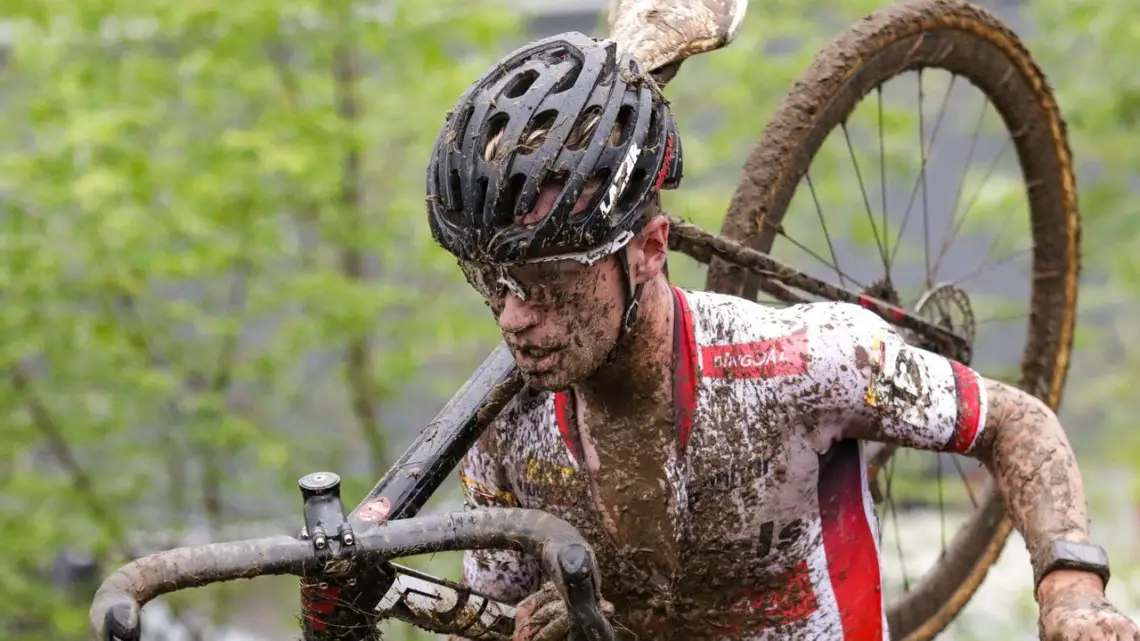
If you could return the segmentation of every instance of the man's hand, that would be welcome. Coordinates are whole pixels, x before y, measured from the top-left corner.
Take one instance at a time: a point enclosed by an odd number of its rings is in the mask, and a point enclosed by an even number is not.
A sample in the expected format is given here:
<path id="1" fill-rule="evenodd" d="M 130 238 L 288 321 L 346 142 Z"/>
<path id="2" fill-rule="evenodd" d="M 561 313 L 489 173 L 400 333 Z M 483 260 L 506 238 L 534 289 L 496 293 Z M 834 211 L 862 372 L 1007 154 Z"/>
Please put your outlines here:
<path id="1" fill-rule="evenodd" d="M 1038 591 L 1038 599 L 1040 606 L 1039 633 L 1042 641 L 1140 641 L 1140 631 L 1136 624 L 1111 605 L 1104 594 L 1104 587 L 1100 578 L 1090 573 L 1070 570 L 1057 570 L 1047 575 L 1042 581 Z"/>
<path id="2" fill-rule="evenodd" d="M 565 603 L 552 582 L 547 582 L 540 589 L 523 600 L 516 609 L 515 631 L 511 641 L 566 641 L 570 630 L 570 625 Z M 614 608 L 608 601 L 602 600 L 602 612 L 608 617 L 614 613 Z"/>

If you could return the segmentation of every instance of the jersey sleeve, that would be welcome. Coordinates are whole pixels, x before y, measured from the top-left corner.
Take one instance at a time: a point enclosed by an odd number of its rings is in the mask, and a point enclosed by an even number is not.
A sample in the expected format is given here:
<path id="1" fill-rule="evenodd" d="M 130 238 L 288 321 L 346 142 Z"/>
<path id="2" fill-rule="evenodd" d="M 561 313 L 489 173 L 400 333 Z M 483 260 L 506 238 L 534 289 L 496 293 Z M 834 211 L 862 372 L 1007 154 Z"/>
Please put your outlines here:
<path id="1" fill-rule="evenodd" d="M 908 344 L 893 327 L 871 311 L 849 304 L 827 304 L 814 319 L 815 344 L 811 349 L 815 368 L 825 383 L 818 388 L 818 406 L 843 414 L 861 415 L 872 420 L 859 422 L 858 437 L 895 442 L 907 447 L 965 454 L 970 453 L 984 431 L 987 409 L 986 389 L 980 376 L 973 370 L 958 362 Z"/>
<path id="2" fill-rule="evenodd" d="M 494 599 L 510 603 L 516 603 L 540 588 L 540 565 L 537 559 L 519 552 L 503 550 L 468 550 L 463 555 L 463 583 L 478 592 Z M 509 488 L 495 449 L 495 431 L 493 427 L 467 453 L 460 466 L 460 481 L 465 497 L 466 509 L 481 507 L 518 507 L 519 503 L 515 495 Z"/>

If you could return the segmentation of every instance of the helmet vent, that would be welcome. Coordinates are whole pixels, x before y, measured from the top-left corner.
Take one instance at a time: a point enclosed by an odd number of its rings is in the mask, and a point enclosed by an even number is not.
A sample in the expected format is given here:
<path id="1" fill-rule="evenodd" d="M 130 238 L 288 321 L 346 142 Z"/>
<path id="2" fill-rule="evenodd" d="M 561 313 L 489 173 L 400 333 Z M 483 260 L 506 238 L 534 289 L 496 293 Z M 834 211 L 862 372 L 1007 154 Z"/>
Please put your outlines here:
<path id="1" fill-rule="evenodd" d="M 504 144 L 500 137 L 510 121 L 510 116 L 505 113 L 497 113 L 488 120 L 485 133 L 483 155 L 484 160 L 491 162 L 497 158 L 507 156 L 510 152 L 509 145 Z"/>
<path id="2" fill-rule="evenodd" d="M 496 204 L 496 210 L 494 214 L 494 219 L 497 225 L 508 225 L 516 222 L 516 211 L 521 218 L 528 212 L 517 212 L 519 205 L 519 200 L 528 175 L 521 173 L 515 173 L 508 181 L 506 185 L 502 188 Z"/>
<path id="3" fill-rule="evenodd" d="M 548 133 L 555 123 L 558 114 L 557 110 L 545 110 L 536 115 L 530 120 L 520 142 L 517 152 L 524 155 L 531 154 L 540 149 Z"/>
<path id="4" fill-rule="evenodd" d="M 530 69 L 515 76 L 508 84 L 503 92 L 503 97 L 511 99 L 516 99 L 524 95 L 531 87 L 538 78 L 539 74 L 537 70 Z"/>
<path id="5" fill-rule="evenodd" d="M 597 125 L 603 110 L 601 105 L 592 105 L 581 114 L 567 137 L 565 147 L 572 151 L 579 151 L 583 149 L 589 141 L 593 132 Z"/>
<path id="6" fill-rule="evenodd" d="M 566 74 L 556 83 L 550 95 L 555 95 L 563 92 L 575 86 L 579 79 L 582 69 L 582 64 L 573 64 Z"/>
<path id="7" fill-rule="evenodd" d="M 634 112 L 634 107 L 630 105 L 625 105 L 620 108 L 616 121 L 615 128 L 617 135 L 617 140 L 610 143 L 617 146 L 625 145 L 631 137 L 634 129 L 635 122 L 633 118 Z"/>

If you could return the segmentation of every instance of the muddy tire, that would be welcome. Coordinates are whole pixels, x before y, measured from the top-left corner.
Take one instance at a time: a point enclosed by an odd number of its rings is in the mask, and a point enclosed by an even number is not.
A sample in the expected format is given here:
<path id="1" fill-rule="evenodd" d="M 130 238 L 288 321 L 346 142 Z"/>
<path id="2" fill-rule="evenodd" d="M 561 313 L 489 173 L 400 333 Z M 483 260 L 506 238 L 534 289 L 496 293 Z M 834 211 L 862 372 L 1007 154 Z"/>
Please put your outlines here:
<path id="1" fill-rule="evenodd" d="M 1080 224 L 1075 181 L 1064 122 L 1044 75 L 1015 34 L 992 13 L 961 0 L 911 0 L 882 9 L 845 31 L 814 58 L 814 62 L 783 100 L 745 165 L 744 178 L 734 194 L 721 233 L 761 251 L 769 252 L 797 187 L 829 133 L 847 118 L 864 97 L 885 82 L 905 72 L 926 68 L 941 69 L 966 78 L 983 92 L 998 111 L 1015 145 L 1028 197 L 1033 243 L 1029 329 L 1020 367 L 1020 386 L 1055 408 L 1059 406 L 1068 368 L 1075 323 L 1078 284 Z M 1002 549 L 1012 528 L 991 478 L 974 513 L 954 536 L 944 556 L 907 592 L 887 606 L 892 638 L 925 641 L 942 630 L 973 596 Z M 716 259 L 710 265 L 706 288 L 755 300 L 761 282 L 737 267 Z"/>

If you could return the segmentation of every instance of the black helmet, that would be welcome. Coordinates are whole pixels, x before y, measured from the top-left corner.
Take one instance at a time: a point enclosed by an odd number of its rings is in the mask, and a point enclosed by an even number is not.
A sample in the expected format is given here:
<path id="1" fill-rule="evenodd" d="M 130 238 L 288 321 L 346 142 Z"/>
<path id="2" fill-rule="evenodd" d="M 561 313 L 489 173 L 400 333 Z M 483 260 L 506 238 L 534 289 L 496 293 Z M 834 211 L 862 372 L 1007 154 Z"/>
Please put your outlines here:
<path id="1" fill-rule="evenodd" d="M 501 264 L 536 258 L 544 248 L 555 246 L 566 251 L 585 251 L 610 243 L 625 232 L 639 232 L 643 222 L 640 204 L 657 189 L 676 188 L 682 173 L 681 148 L 674 121 L 657 85 L 633 56 L 618 53 L 616 43 L 569 32 L 533 42 L 509 54 L 469 87 L 449 114 L 432 152 L 427 179 L 429 221 L 434 239 L 459 259 Z M 551 211 L 539 222 L 527 225 L 516 222 L 533 209 L 543 184 L 554 178 L 565 183 Z M 600 186 L 585 211 L 570 215 L 586 185 L 596 180 Z"/>

